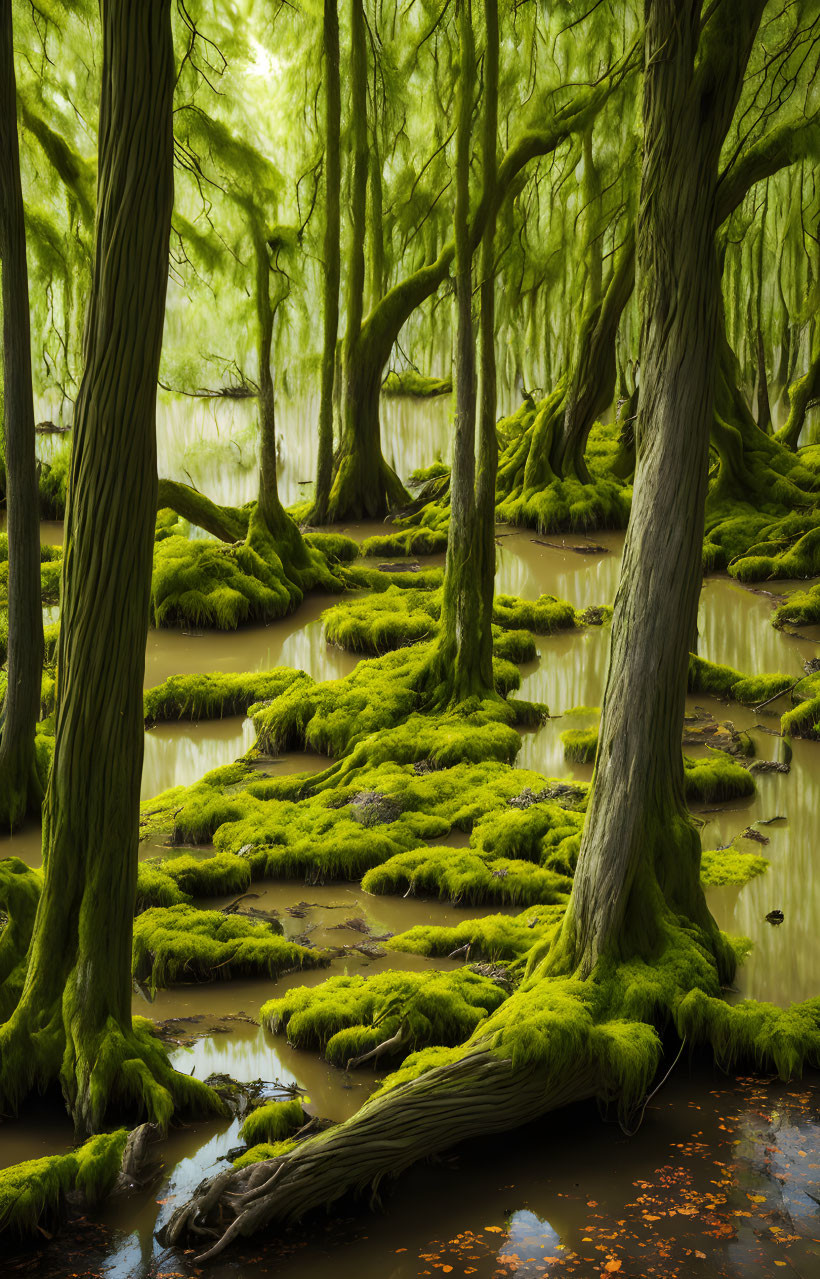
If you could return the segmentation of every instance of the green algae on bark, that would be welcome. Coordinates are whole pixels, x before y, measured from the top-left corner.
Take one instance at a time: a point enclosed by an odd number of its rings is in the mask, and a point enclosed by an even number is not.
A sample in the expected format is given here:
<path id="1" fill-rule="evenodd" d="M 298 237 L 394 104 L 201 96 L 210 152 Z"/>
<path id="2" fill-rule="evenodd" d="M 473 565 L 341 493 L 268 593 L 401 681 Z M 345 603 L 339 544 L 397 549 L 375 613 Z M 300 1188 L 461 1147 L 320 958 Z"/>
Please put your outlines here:
<path id="1" fill-rule="evenodd" d="M 323 953 L 284 940 L 279 925 L 218 911 L 202 911 L 185 903 L 168 907 L 152 907 L 136 917 L 134 926 L 133 975 L 148 982 L 152 989 L 187 981 L 227 980 L 244 975 L 276 977 L 292 969 L 321 966 L 329 962 Z"/>

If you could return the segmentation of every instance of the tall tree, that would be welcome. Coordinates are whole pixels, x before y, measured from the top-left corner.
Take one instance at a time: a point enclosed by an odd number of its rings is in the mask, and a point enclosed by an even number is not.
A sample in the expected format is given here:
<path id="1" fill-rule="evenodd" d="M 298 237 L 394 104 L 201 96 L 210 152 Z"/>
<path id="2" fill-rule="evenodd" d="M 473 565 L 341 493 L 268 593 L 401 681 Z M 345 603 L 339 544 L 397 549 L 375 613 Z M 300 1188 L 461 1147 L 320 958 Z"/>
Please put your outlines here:
<path id="1" fill-rule="evenodd" d="M 477 86 L 475 47 L 471 0 L 462 0 L 459 17 L 460 58 L 457 87 L 454 238 L 457 317 L 455 372 L 455 437 L 451 487 L 451 506 L 441 619 L 441 632 L 427 676 L 437 700 L 458 703 L 493 692 L 492 617 L 495 567 L 495 483 L 497 463 L 495 333 L 495 209 L 489 212 L 482 229 L 480 265 L 480 356 L 481 390 L 478 455 L 476 459 L 477 394 L 475 337 L 473 319 L 473 243 L 470 224 L 470 165 L 473 109 Z M 498 25 L 496 0 L 485 0 L 484 105 L 482 136 L 482 166 L 485 189 L 493 190 L 496 182 L 498 115 Z"/>
<path id="2" fill-rule="evenodd" d="M 43 653 L 40 569 L 39 507 L 37 486 L 26 241 L 19 155 L 11 0 L 0 0 L 0 269 L 2 276 L 3 344 L 3 417 L 9 570 L 7 691 L 0 721 L 0 826 L 13 827 L 41 805 L 42 789 L 35 757 L 35 728 L 39 716 Z"/>
<path id="3" fill-rule="evenodd" d="M 327 520 L 333 461 L 333 411 L 339 312 L 340 260 L 341 111 L 339 23 L 337 0 L 325 0 L 323 29 L 325 109 L 325 207 L 323 293 L 323 343 L 318 434 L 319 440 L 315 496 L 310 521 L 321 525 Z"/>
<path id="4" fill-rule="evenodd" d="M 102 0 L 103 63 L 99 129 L 99 173 L 94 277 L 87 322 L 84 373 L 77 403 L 64 548 L 63 600 L 57 666 L 56 749 L 44 810 L 45 877 L 21 1000 L 0 1031 L 0 1091 L 4 1108 L 14 1107 L 32 1087 L 59 1081 L 79 1134 L 98 1130 L 111 1106 L 124 1106 L 166 1124 L 176 1103 L 218 1107 L 209 1089 L 173 1071 L 159 1042 L 131 1017 L 131 943 L 137 867 L 139 794 L 143 749 L 142 691 L 156 504 L 156 388 L 163 329 L 173 188 L 172 96 L 175 78 L 169 0 Z"/>
<path id="5" fill-rule="evenodd" d="M 647 0 L 643 167 L 637 237 L 638 284 L 642 319 L 635 492 L 616 599 L 594 785 L 565 928 L 574 966 L 586 975 L 628 940 L 649 954 L 670 911 L 686 917 L 720 943 L 699 884 L 700 839 L 685 806 L 681 744 L 690 643 L 696 631 L 710 435 L 712 425 L 721 304 L 715 237 L 719 223 L 718 164 L 766 0 L 729 0 L 713 9 L 701 35 L 701 0 Z"/>

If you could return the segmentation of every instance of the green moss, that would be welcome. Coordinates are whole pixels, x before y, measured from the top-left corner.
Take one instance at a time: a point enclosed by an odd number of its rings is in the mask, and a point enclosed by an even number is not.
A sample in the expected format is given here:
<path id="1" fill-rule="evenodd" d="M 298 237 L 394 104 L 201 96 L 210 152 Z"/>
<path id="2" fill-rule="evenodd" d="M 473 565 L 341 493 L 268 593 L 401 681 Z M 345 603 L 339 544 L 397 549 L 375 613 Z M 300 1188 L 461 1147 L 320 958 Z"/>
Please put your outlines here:
<path id="1" fill-rule="evenodd" d="M 778 628 L 782 628 L 787 625 L 799 626 L 820 624 L 820 586 L 814 585 L 807 590 L 794 592 L 786 601 L 775 610 L 772 620 L 773 625 Z"/>
<path id="2" fill-rule="evenodd" d="M 564 757 L 566 761 L 582 764 L 594 764 L 598 742 L 598 729 L 594 727 L 586 729 L 565 730 L 560 735 L 564 750 Z"/>
<path id="3" fill-rule="evenodd" d="M 423 847 L 401 853 L 368 872 L 361 881 L 366 891 L 378 894 L 426 895 L 466 904 L 553 904 L 566 902 L 572 881 L 550 869 L 534 866 L 531 862 L 506 858 L 485 858 L 473 850 Z"/>
<path id="4" fill-rule="evenodd" d="M 715 851 L 707 850 L 702 851 L 700 873 L 701 881 L 704 886 L 742 885 L 766 871 L 769 865 L 768 860 L 758 855 L 741 851 L 736 848 L 729 848 Z"/>
<path id="5" fill-rule="evenodd" d="M 457 1044 L 469 1036 L 491 1011 L 498 1008 L 506 996 L 499 985 L 465 969 L 444 973 L 435 971 L 426 973 L 389 971 L 368 976 L 340 976 L 330 978 L 317 987 L 298 987 L 262 1006 L 262 1023 L 275 1033 L 286 1033 L 290 1043 L 299 1047 L 319 1049 L 331 1063 L 345 1066 L 350 1058 L 364 1054 L 402 1032 L 392 1055 L 399 1057 L 428 1044 Z"/>
<path id="6" fill-rule="evenodd" d="M 528 601 L 509 595 L 502 594 L 495 597 L 493 608 L 493 620 L 502 627 L 509 629 L 525 629 L 541 635 L 550 635 L 559 630 L 572 628 L 577 625 L 577 615 L 572 605 L 551 595 L 543 594 L 534 601 Z"/>
<path id="7" fill-rule="evenodd" d="M 348 563 L 356 559 L 360 553 L 360 546 L 354 539 L 335 532 L 313 531 L 304 534 L 304 541 L 309 548 L 320 552 L 325 559 L 331 562 Z"/>
<path id="8" fill-rule="evenodd" d="M 792 691 L 793 708 L 781 716 L 781 735 L 791 737 L 801 737 L 816 740 L 820 739 L 820 674 L 816 673 L 805 677 Z"/>
<path id="9" fill-rule="evenodd" d="M 755 792 L 755 782 L 749 771 L 722 751 L 715 750 L 705 759 L 693 759 L 684 755 L 684 776 L 686 797 L 689 802 L 710 802 L 752 796 Z"/>
<path id="10" fill-rule="evenodd" d="M 452 393 L 452 380 L 448 378 L 437 378 L 425 375 L 412 368 L 401 372 L 390 370 L 382 384 L 382 394 L 391 397 L 431 398 Z"/>
<path id="11" fill-rule="evenodd" d="M 162 863 L 149 861 L 141 861 L 138 866 L 135 915 L 153 906 L 164 907 L 189 902 L 189 897 L 181 890 L 173 879 L 164 872 Z"/>
<path id="12" fill-rule="evenodd" d="M 42 889 L 42 875 L 40 871 L 32 870 L 16 857 L 5 857 L 0 862 L 0 912 L 7 917 L 0 936 L 0 1020 L 4 1021 L 9 1017 L 19 1001 L 26 975 L 29 945 Z"/>
<path id="13" fill-rule="evenodd" d="M 303 545 L 295 526 L 284 526 L 283 539 L 277 542 L 252 511 L 246 541 L 229 544 L 202 539 L 191 539 L 176 533 L 162 536 L 155 544 L 151 602 L 155 626 L 193 625 L 232 629 L 249 622 L 277 619 L 294 610 L 307 590 L 341 591 L 342 581 L 332 573 L 322 552 Z"/>
<path id="14" fill-rule="evenodd" d="M 181 719 L 197 720 L 244 714 L 252 704 L 276 698 L 294 683 L 305 678 L 303 672 L 282 667 L 266 672 L 229 673 L 215 672 L 206 674 L 174 675 L 144 693 L 144 715 L 148 723 Z"/>
<path id="15" fill-rule="evenodd" d="M 564 914 L 564 905 L 535 905 L 526 908 L 520 915 L 492 915 L 466 920 L 453 927 L 418 925 L 393 937 L 386 944 L 389 949 L 432 957 L 445 957 L 469 947 L 463 958 L 464 963 L 480 960 L 493 962 L 521 960 L 537 941 L 553 936 Z"/>
<path id="16" fill-rule="evenodd" d="M 186 904 L 164 908 L 154 907 L 137 916 L 134 926 L 133 971 L 135 976 L 156 988 L 183 981 L 227 980 L 240 975 L 263 975 L 275 977 L 294 968 L 318 966 L 329 962 L 324 954 L 286 941 L 271 924 L 217 911 L 200 911 Z"/>
<path id="17" fill-rule="evenodd" d="M 143 896 L 146 904 L 170 905 L 186 901 L 192 897 L 221 896 L 245 892 L 251 883 L 251 868 L 247 860 L 225 852 L 218 852 L 213 856 L 198 857 L 188 854 L 171 857 L 161 862 L 141 862 L 138 877 L 138 897 Z M 176 888 L 178 895 L 165 894 L 162 885 L 163 880 Z M 158 895 L 155 901 L 148 900 L 152 888 Z"/>
<path id="18" fill-rule="evenodd" d="M 232 1166 L 237 1169 L 285 1155 L 295 1148 L 298 1143 L 291 1140 L 285 1140 L 277 1142 L 256 1144 L 234 1160 Z"/>
<path id="19" fill-rule="evenodd" d="M 280 1101 L 269 1101 L 251 1111 L 246 1118 L 240 1130 L 240 1138 L 250 1146 L 257 1146 L 262 1143 L 274 1143 L 282 1141 L 304 1125 L 306 1121 L 302 1098 Z"/>
<path id="20" fill-rule="evenodd" d="M 746 676 L 728 666 L 716 664 L 694 655 L 690 655 L 689 664 L 688 687 L 690 692 L 731 698 L 745 705 L 755 706 L 787 690 L 794 682 L 790 676 L 780 674 L 755 676 Z"/>
<path id="21" fill-rule="evenodd" d="M 511 723 L 540 713 L 522 703 L 514 704 L 496 699 L 466 703 L 455 711 L 436 716 L 417 713 L 420 701 L 418 689 L 429 655 L 426 645 L 415 645 L 360 664 L 346 679 L 321 683 L 301 681 L 267 706 L 250 708 L 260 749 L 273 753 L 295 749 L 310 749 L 338 757 L 350 752 L 345 769 L 389 759 L 407 763 L 430 758 L 440 767 L 467 759 L 513 759 L 521 743 Z M 507 691 L 521 680 L 516 668 L 496 661 L 495 672 L 497 689 Z"/>
<path id="22" fill-rule="evenodd" d="M 67 1153 L 23 1162 L 0 1171 L 0 1231 L 12 1233 L 21 1237 L 34 1236 L 40 1238 L 40 1231 L 55 1227 L 64 1208 L 66 1196 L 76 1190 L 90 1206 L 96 1205 L 110 1192 L 119 1174 L 128 1132 L 124 1128 L 114 1132 L 96 1135 L 76 1150 Z"/>

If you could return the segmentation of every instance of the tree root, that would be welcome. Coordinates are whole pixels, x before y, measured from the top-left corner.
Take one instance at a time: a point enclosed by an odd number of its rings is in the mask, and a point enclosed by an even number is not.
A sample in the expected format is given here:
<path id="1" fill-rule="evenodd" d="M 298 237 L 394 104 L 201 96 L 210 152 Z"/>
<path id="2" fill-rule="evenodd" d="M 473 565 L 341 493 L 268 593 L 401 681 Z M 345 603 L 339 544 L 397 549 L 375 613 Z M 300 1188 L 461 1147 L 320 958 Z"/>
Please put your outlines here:
<path id="1" fill-rule="evenodd" d="M 191 1201 L 177 1210 L 158 1237 L 164 1246 L 173 1246 L 192 1236 L 215 1235 L 216 1243 L 198 1258 L 201 1263 L 218 1255 L 237 1237 L 248 1235 L 269 1224 L 294 1222 L 312 1208 L 335 1201 L 345 1192 L 360 1190 L 371 1183 L 374 1191 L 387 1170 L 395 1176 L 421 1157 L 431 1155 L 477 1133 L 499 1132 L 521 1125 L 550 1110 L 593 1095 L 593 1072 L 580 1070 L 556 1083 L 540 1070 L 524 1067 L 514 1068 L 511 1062 L 478 1048 L 469 1055 L 396 1089 L 365 1107 L 344 1125 L 331 1129 L 283 1157 L 223 1173 L 200 1186 Z"/>

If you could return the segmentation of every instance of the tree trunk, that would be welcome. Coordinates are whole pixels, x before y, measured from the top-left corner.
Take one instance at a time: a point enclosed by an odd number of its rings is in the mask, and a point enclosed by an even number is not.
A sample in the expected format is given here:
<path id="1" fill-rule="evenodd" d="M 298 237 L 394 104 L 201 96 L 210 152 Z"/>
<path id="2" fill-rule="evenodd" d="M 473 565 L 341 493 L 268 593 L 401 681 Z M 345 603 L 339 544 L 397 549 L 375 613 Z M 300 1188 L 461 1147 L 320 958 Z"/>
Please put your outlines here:
<path id="1" fill-rule="evenodd" d="M 172 104 L 174 69 L 169 0 L 103 0 L 103 69 L 100 107 L 98 204 L 94 279 L 86 328 L 85 371 L 77 400 L 64 548 L 64 586 L 58 653 L 55 756 L 44 808 L 44 883 L 22 996 L 9 1021 L 0 1030 L 0 1091 L 4 1108 L 13 1108 L 32 1086 L 44 1087 L 59 1078 L 78 1134 L 97 1131 L 110 1107 L 125 1106 L 165 1125 L 176 1101 L 216 1106 L 213 1093 L 170 1069 L 163 1048 L 131 1016 L 131 943 L 137 867 L 139 797 L 144 735 L 142 693 L 157 492 L 155 404 L 164 315 L 173 186 Z"/>
<path id="2" fill-rule="evenodd" d="M 339 315 L 340 249 L 341 115 L 339 29 L 337 0 L 325 0 L 323 33 L 325 72 L 325 212 L 323 300 L 323 347 L 318 435 L 319 439 L 316 487 L 310 522 L 321 525 L 327 521 L 333 462 L 333 425 L 334 383 Z"/>
<path id="3" fill-rule="evenodd" d="M 0 268 L 2 272 L 3 352 L 3 413 L 9 570 L 7 688 L 0 724 L 0 827 L 13 828 L 42 802 L 42 788 L 36 766 L 34 737 L 40 710 L 43 649 L 40 573 L 39 501 L 37 488 L 26 243 L 16 113 L 16 97 L 11 0 L 0 0 Z"/>
<path id="4" fill-rule="evenodd" d="M 782 429 L 776 433 L 776 439 L 790 449 L 797 450 L 808 410 L 813 405 L 820 403 L 820 341 L 815 336 L 815 349 L 810 367 L 804 377 L 793 383 L 789 388 L 790 409 L 788 418 Z"/>
<path id="5" fill-rule="evenodd" d="M 695 631 L 701 580 L 701 556 L 720 306 L 720 283 L 715 251 L 717 165 L 764 2 L 726 4 L 704 32 L 705 56 L 698 52 L 700 0 L 649 0 L 645 38 L 644 148 L 637 249 L 642 322 L 635 492 L 613 618 L 611 646 L 593 789 L 563 935 L 574 965 L 588 976 L 602 958 L 626 952 L 652 953 L 664 915 L 670 910 L 716 935 L 699 883 L 700 838 L 686 811 L 681 747 L 689 642 Z"/>
<path id="6" fill-rule="evenodd" d="M 476 90 L 476 69 L 471 0 L 462 0 L 459 9 L 459 61 L 456 91 L 455 210 L 454 223 L 455 263 L 455 288 L 457 319 L 455 362 L 455 416 L 450 515 L 441 618 L 441 629 L 433 664 L 446 701 L 461 702 L 482 691 L 481 648 L 478 603 L 478 575 L 473 560 L 473 547 L 477 530 L 475 502 L 476 369 L 472 303 L 472 246 L 469 227 L 471 128 L 474 97 Z M 491 668 L 490 677 L 482 689 L 492 688 Z"/>

